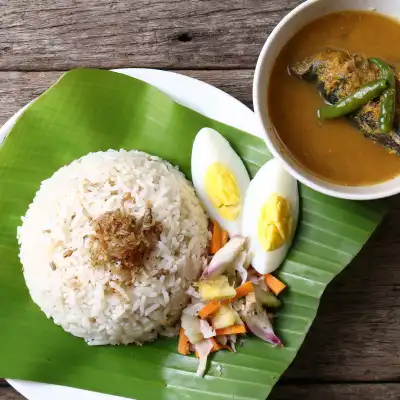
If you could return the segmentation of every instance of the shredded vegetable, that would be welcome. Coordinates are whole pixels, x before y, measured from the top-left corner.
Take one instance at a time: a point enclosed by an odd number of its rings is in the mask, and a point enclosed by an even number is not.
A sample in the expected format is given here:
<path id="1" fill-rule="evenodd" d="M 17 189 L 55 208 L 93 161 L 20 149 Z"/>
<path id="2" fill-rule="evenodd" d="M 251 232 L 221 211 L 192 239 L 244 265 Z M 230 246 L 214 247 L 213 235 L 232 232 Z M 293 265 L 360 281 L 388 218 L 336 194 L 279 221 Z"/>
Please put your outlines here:
<path id="1" fill-rule="evenodd" d="M 239 263 L 243 266 L 246 256 L 244 253 L 244 249 L 246 242 L 245 238 L 240 236 L 236 236 L 229 241 L 226 245 L 218 250 L 214 255 L 211 261 L 204 271 L 202 275 L 201 279 L 213 279 L 225 273 L 225 272 L 235 268 L 235 265 Z"/>
<path id="2" fill-rule="evenodd" d="M 195 344 L 200 341 L 204 339 L 202 332 L 201 334 L 200 325 L 200 320 L 195 316 L 183 313 L 182 317 L 181 318 L 181 325 L 184 330 L 184 332 L 190 343 Z"/>
<path id="3" fill-rule="evenodd" d="M 241 279 L 240 285 L 241 283 L 241 285 L 245 283 L 248 279 L 248 274 L 246 262 L 247 255 L 244 251 L 242 253 L 238 255 L 235 261 L 234 266 L 235 271 L 237 272 Z"/>
<path id="4" fill-rule="evenodd" d="M 274 332 L 272 325 L 273 314 L 267 313 L 280 306 L 280 301 L 276 296 L 286 288 L 285 284 L 271 274 L 261 275 L 249 266 L 249 253 L 246 248 L 246 238 L 239 236 L 229 239 L 227 232 L 223 231 L 217 222 L 213 222 L 213 231 L 210 246 L 210 252 L 213 256 L 204 270 L 200 280 L 187 290 L 187 294 L 191 297 L 191 301 L 182 314 L 178 348 L 178 352 L 183 355 L 187 355 L 194 351 L 199 360 L 197 372 L 197 376 L 203 376 L 206 370 L 208 357 L 211 353 L 226 349 L 232 352 L 236 352 L 236 345 L 237 335 L 251 333 L 263 340 L 278 346 L 282 346 L 282 342 Z"/>
<path id="5" fill-rule="evenodd" d="M 234 301 L 238 299 L 246 296 L 250 293 L 254 291 L 254 288 L 252 282 L 248 281 L 240 286 L 236 289 L 236 296 L 230 301 Z"/>
<path id="6" fill-rule="evenodd" d="M 266 311 L 258 301 L 257 301 L 255 293 L 251 293 L 245 298 L 243 306 L 240 309 L 239 313 L 245 322 L 250 331 L 255 335 L 261 339 L 270 343 L 274 345 L 283 346 L 281 341 L 274 332 L 271 322 L 270 322 Z M 219 333 L 217 330 L 217 335 Z"/>
<path id="7" fill-rule="evenodd" d="M 202 319 L 200 321 L 200 329 L 202 334 L 205 339 L 210 338 L 217 335 L 215 330 L 206 320 Z"/>
<path id="8" fill-rule="evenodd" d="M 216 329 L 220 329 L 228 327 L 234 325 L 236 320 L 236 316 L 230 304 L 223 304 L 213 316 L 211 320 L 212 325 Z"/>
<path id="9" fill-rule="evenodd" d="M 227 243 L 229 239 L 229 236 L 227 231 L 223 230 L 222 229 L 221 238 L 221 242 L 222 246 L 225 246 Z"/>
<path id="10" fill-rule="evenodd" d="M 206 318 L 214 313 L 219 309 L 220 305 L 220 301 L 213 300 L 205 305 L 198 313 L 199 317 L 203 319 Z"/>
<path id="11" fill-rule="evenodd" d="M 213 256 L 217 251 L 221 249 L 222 245 L 221 241 L 222 237 L 222 231 L 220 225 L 215 221 L 214 220 L 213 225 L 212 237 L 210 245 L 210 252 Z"/>
<path id="12" fill-rule="evenodd" d="M 227 350 L 232 351 L 231 347 L 226 344 L 222 344 L 217 341 L 213 338 L 211 339 L 213 343 L 213 347 L 211 351 L 211 352 L 215 352 L 224 349 L 229 349 Z"/>
<path id="13" fill-rule="evenodd" d="M 206 279 L 198 281 L 198 288 L 200 295 L 201 300 L 205 301 L 220 300 L 233 299 L 236 295 L 236 291 L 234 287 L 229 282 L 228 277 L 224 275 L 221 275 L 217 277 L 212 279 Z"/>
<path id="14" fill-rule="evenodd" d="M 213 343 L 212 343 L 211 339 L 206 339 L 194 345 L 196 352 L 197 357 L 198 355 L 199 361 L 198 368 L 196 374 L 199 376 L 203 376 L 205 372 L 207 364 L 207 359 L 213 347 Z"/>
<path id="15" fill-rule="evenodd" d="M 180 332 L 178 346 L 178 352 L 183 355 L 188 355 L 190 352 L 190 345 L 189 341 L 184 332 L 184 328 L 180 328 Z"/>
<path id="16" fill-rule="evenodd" d="M 272 275 L 270 274 L 265 274 L 264 277 L 266 285 L 268 286 L 275 295 L 279 295 L 286 287 L 286 285 L 278 279 Z"/>
<path id="17" fill-rule="evenodd" d="M 246 329 L 245 325 L 235 325 L 225 328 L 216 330 L 216 335 L 219 336 L 224 335 L 239 334 L 246 333 Z"/>

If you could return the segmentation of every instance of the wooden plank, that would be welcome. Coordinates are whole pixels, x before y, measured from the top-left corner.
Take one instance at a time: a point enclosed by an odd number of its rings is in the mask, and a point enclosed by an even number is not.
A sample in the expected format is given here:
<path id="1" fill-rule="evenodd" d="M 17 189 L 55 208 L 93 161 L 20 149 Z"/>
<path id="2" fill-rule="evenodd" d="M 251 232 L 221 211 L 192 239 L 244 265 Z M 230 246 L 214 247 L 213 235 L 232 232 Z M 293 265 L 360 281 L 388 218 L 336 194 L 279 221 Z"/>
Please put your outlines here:
<path id="1" fill-rule="evenodd" d="M 55 70 L 69 69 L 77 66 L 110 68 L 136 66 L 180 69 L 219 68 L 253 68 L 262 46 L 268 35 L 285 14 L 303 1 L 301 0 L 210 0 L 204 1 L 166 0 L 89 0 L 72 2 L 68 0 L 42 0 L 33 6 L 32 2 L 23 0 L 0 1 L 0 70 Z"/>
<path id="2" fill-rule="evenodd" d="M 400 379 L 400 363 L 398 356 L 400 349 L 398 338 L 400 334 L 400 209 L 397 198 L 392 201 L 396 208 L 389 214 L 380 228 L 357 259 L 331 284 L 323 298 L 318 316 L 305 343 L 296 360 L 283 379 L 346 381 L 355 380 L 361 381 L 390 380 Z M 44 73 L 0 72 L 0 96 L 2 108 L 0 123 L 2 123 L 17 110 L 38 95 L 60 76 L 62 72 L 54 71 Z M 185 71 L 186 74 L 197 77 L 217 86 L 247 103 L 251 102 L 251 92 L 252 70 L 230 70 L 228 71 Z"/>
<path id="3" fill-rule="evenodd" d="M 319 400 L 323 399 L 330 400 L 379 400 L 383 399 L 388 400 L 398 400 L 400 396 L 400 384 L 391 383 L 383 384 L 332 384 L 328 383 L 322 384 L 312 384 L 308 385 L 300 384 L 278 384 L 274 389 L 268 400 Z"/>
<path id="4" fill-rule="evenodd" d="M 13 388 L 5 386 L 0 386 L 0 400 L 24 400 L 25 398 L 14 390 Z"/>
<path id="5" fill-rule="evenodd" d="M 0 121 L 0 125 L 2 125 L 17 111 L 38 96 L 57 80 L 61 73 L 56 71 L 57 72 L 37 73 L 5 72 L 0 72 L 0 102 L 1 108 Z"/>
<path id="6" fill-rule="evenodd" d="M 389 400 L 398 400 L 400 395 L 400 384 L 392 383 L 378 384 L 314 384 L 310 385 L 298 384 L 278 384 L 268 399 L 269 400 L 319 400 L 323 399 L 332 400 L 339 400 L 343 399 L 350 400 L 378 400 L 382 399 Z M 22 395 L 18 394 L 12 387 L 0 387 L 0 400 L 21 400 L 25 399 Z"/>

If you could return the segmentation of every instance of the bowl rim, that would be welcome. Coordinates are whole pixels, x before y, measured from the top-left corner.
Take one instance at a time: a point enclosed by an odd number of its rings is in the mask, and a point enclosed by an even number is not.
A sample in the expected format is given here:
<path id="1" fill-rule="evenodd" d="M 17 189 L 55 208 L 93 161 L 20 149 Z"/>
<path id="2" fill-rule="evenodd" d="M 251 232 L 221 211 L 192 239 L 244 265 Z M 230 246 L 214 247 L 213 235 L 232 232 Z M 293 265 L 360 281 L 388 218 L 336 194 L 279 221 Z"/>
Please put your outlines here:
<path id="1" fill-rule="evenodd" d="M 261 106 L 260 101 L 260 92 L 262 69 L 268 52 L 271 45 L 276 39 L 279 33 L 286 24 L 305 9 L 314 4 L 325 0 L 307 0 L 296 7 L 283 17 L 270 34 L 264 44 L 258 57 L 254 74 L 252 92 L 253 107 L 258 122 L 260 126 L 260 131 L 267 146 L 273 157 L 279 159 L 286 170 L 300 182 L 314 190 L 327 195 L 338 198 L 352 200 L 375 200 L 389 197 L 400 193 L 400 184 L 392 187 L 373 190 L 373 188 L 380 185 L 394 181 L 400 177 L 396 177 L 381 183 L 362 186 L 351 186 L 335 184 L 321 178 L 312 172 L 305 171 L 304 167 L 297 163 L 299 166 L 298 171 L 291 163 L 287 161 L 288 155 L 283 155 L 276 146 L 271 139 L 271 135 L 278 136 L 271 132 L 272 129 L 266 125 L 262 116 L 265 112 Z M 362 189 L 372 188 L 367 192 L 349 192 L 351 188 L 357 189 L 364 188 Z M 322 184 L 313 181 L 300 172 L 302 170 L 317 180 L 321 181 Z M 325 186 L 330 185 L 330 187 Z"/>

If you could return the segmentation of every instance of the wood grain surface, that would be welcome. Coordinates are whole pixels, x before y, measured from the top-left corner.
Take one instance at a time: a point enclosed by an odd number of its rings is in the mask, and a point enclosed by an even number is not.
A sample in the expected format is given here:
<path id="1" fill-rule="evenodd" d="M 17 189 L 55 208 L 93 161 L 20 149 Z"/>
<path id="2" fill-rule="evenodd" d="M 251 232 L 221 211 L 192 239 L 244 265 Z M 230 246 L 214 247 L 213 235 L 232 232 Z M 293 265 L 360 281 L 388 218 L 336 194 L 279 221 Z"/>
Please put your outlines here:
<path id="1" fill-rule="evenodd" d="M 369 400 L 373 399 L 392 400 L 398 400 L 400 397 L 400 389 L 399 385 L 391 383 L 381 384 L 353 384 L 349 383 L 339 384 L 292 384 L 278 383 L 277 387 L 267 400 Z M 25 398 L 10 387 L 0 387 L 0 400 L 24 400 Z"/>
<path id="2" fill-rule="evenodd" d="M 258 54 L 268 34 L 282 17 L 301 1 L 297 0 L 221 0 L 195 1 L 175 0 L 97 1 L 91 0 L 49 1 L 0 0 L 0 125 L 27 103 L 39 95 L 60 77 L 63 71 L 79 66 L 108 68 L 123 67 L 149 67 L 169 69 L 200 79 L 222 89 L 250 106 L 253 71 Z M 400 210 L 399 197 L 391 200 L 392 209 L 369 242 L 353 263 L 329 286 L 322 299 L 318 316 L 298 356 L 271 395 L 271 400 L 400 399 Z M 0 380 L 0 400 L 15 400 L 24 398 Z"/>
<path id="3" fill-rule="evenodd" d="M 1 25 L 0 34 L 0 70 L 47 70 L 68 69 L 80 66 L 111 68 L 126 66 L 185 69 L 226 68 L 254 67 L 257 57 L 266 38 L 273 28 L 291 9 L 300 4 L 301 0 L 137 0 L 64 0 L 52 1 L 0 0 Z"/>

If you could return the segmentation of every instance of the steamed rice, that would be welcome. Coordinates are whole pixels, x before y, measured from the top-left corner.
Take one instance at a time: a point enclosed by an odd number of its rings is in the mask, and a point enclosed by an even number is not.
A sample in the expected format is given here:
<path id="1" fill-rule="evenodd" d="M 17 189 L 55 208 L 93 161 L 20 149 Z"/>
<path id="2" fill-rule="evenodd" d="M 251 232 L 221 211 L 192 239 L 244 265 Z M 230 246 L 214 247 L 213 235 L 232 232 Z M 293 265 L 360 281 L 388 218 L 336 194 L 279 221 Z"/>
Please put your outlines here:
<path id="1" fill-rule="evenodd" d="M 191 186 L 181 173 L 163 160 L 138 151 L 111 151 L 91 153 L 56 172 L 50 179 L 43 181 L 18 230 L 18 238 L 20 245 L 20 257 L 27 286 L 33 300 L 49 318 L 72 334 L 84 338 L 90 345 L 140 343 L 153 339 L 159 334 L 167 335 L 176 333 L 174 326 L 188 300 L 187 289 L 198 276 L 206 260 L 208 236 L 208 220 Z M 116 271 L 111 266 L 101 267 L 93 265 L 89 248 L 93 230 L 91 221 L 108 212 L 120 209 L 138 218 L 142 217 L 148 201 L 152 207 L 153 218 L 163 225 L 160 240 L 131 283 L 127 284 L 123 271 Z M 128 193 L 133 200 L 126 201 Z"/>

